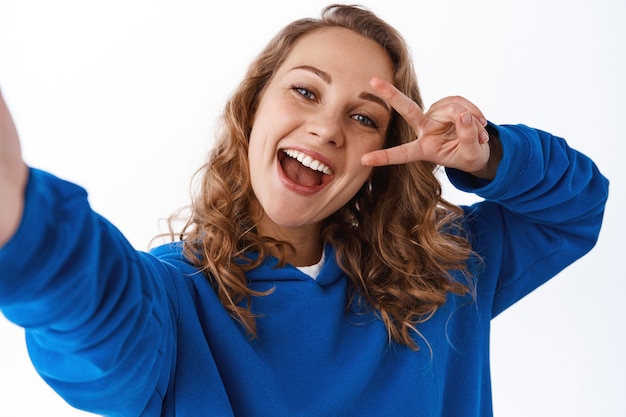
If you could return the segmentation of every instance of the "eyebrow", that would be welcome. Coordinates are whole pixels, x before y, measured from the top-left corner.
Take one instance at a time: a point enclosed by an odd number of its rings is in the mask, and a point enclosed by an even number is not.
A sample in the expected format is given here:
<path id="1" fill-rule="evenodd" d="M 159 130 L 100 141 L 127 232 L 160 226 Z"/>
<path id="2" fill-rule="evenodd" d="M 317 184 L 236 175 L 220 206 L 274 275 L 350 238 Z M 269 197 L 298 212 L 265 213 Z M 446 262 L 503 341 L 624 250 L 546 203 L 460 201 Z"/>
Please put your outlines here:
<path id="1" fill-rule="evenodd" d="M 365 92 L 364 92 L 359 95 L 360 99 L 361 98 L 378 104 L 382 106 L 387 112 L 392 113 L 392 111 L 390 107 L 384 100 L 377 96 L 373 94 Z"/>
<path id="2" fill-rule="evenodd" d="M 307 65 L 302 65 L 291 68 L 294 70 L 305 70 L 313 73 L 323 80 L 325 82 L 329 84 L 332 83 L 332 77 L 326 72 L 320 69 L 313 66 Z M 390 113 L 392 113 L 390 106 L 381 98 L 372 93 L 364 92 L 359 95 L 359 98 L 369 101 L 373 102 L 382 106 L 386 110 Z"/>
<path id="3" fill-rule="evenodd" d="M 320 78 L 325 82 L 329 84 L 332 82 L 332 77 L 326 72 L 320 69 L 313 66 L 307 65 L 300 65 L 302 66 L 297 66 L 292 68 L 292 70 L 298 70 L 296 69 L 312 72 Z"/>

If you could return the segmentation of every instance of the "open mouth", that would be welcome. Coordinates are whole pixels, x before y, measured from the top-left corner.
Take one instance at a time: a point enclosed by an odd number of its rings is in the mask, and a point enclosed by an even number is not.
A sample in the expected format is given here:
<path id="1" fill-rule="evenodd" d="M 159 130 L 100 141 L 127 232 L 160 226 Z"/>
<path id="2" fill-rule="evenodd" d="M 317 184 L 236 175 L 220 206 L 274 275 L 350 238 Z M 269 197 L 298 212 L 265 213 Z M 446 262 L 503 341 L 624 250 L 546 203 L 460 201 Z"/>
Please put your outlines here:
<path id="1" fill-rule="evenodd" d="M 325 184 L 329 182 L 334 174 L 331 168 L 325 164 L 300 151 L 293 149 L 283 149 L 279 154 L 279 161 L 286 176 L 294 183 L 304 187 L 317 187 Z"/>

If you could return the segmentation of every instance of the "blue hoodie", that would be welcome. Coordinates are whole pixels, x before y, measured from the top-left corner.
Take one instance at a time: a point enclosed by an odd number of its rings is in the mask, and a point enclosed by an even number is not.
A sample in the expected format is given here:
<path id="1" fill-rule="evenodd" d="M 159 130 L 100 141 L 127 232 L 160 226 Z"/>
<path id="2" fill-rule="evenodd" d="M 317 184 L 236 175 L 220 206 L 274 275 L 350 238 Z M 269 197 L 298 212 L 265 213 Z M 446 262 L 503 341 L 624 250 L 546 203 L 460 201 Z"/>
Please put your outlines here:
<path id="1" fill-rule="evenodd" d="M 275 291 L 270 295 L 253 299 L 252 308 L 258 316 L 258 338 L 252 339 L 226 312 L 206 278 L 182 256 L 180 242 L 161 246 L 149 253 L 134 250 L 119 231 L 89 207 L 85 190 L 44 172 L 31 168 L 22 223 L 15 235 L 0 251 L 0 308 L 9 319 L 25 328 L 31 360 L 42 378 L 73 406 L 106 416 L 312 416 L 491 416 L 492 412 L 489 354 L 490 320 L 592 248 L 598 236 L 609 184 L 589 159 L 568 147 L 563 139 L 521 125 L 497 127 L 504 154 L 494 181 L 486 183 L 457 170 L 446 171 L 457 188 L 483 196 L 484 201 L 465 208 L 465 226 L 480 260 L 469 261 L 476 285 L 476 297 L 449 295 L 445 304 L 415 334 L 418 352 L 389 341 L 384 325 L 375 315 L 346 311 L 349 280 L 335 262 L 332 247 L 326 246 L 326 261 L 316 281 L 290 265 L 278 269 L 273 258 L 247 274 L 252 289 Z"/>

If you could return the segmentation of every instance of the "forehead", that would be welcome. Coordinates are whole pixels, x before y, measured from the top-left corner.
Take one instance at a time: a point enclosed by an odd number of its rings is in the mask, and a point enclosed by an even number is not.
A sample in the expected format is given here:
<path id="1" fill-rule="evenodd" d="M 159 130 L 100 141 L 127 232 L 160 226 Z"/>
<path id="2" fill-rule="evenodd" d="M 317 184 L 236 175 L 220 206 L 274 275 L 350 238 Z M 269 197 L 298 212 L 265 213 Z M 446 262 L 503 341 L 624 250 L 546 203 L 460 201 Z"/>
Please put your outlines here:
<path id="1" fill-rule="evenodd" d="M 393 82 L 393 71 L 391 59 L 383 47 L 374 41 L 345 28 L 331 27 L 316 30 L 303 36 L 296 41 L 281 67 L 282 71 L 298 65 L 312 65 L 328 72 L 354 79 L 369 81 L 372 77 L 377 76 Z"/>

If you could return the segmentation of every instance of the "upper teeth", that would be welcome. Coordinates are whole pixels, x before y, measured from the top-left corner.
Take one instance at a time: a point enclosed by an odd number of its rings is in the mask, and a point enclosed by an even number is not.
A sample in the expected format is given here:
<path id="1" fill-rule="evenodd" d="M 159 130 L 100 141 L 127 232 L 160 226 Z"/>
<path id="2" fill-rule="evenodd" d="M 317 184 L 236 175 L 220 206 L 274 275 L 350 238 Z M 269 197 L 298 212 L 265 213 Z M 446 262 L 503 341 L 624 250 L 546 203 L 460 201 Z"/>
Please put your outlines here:
<path id="1" fill-rule="evenodd" d="M 331 169 L 320 161 L 316 160 L 300 151 L 292 149 L 285 149 L 284 152 L 290 157 L 296 159 L 303 165 L 309 168 L 323 173 L 327 175 L 332 175 L 333 173 Z"/>

